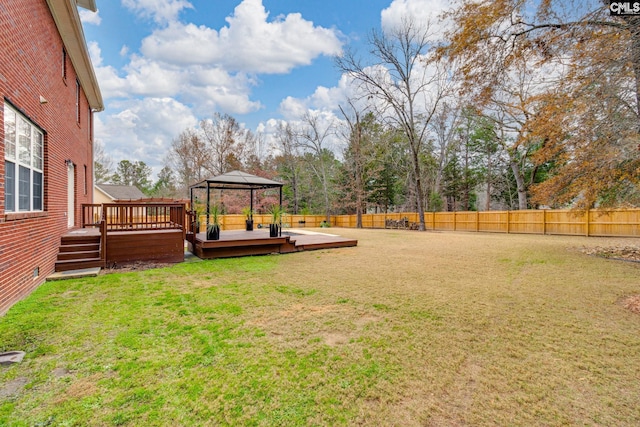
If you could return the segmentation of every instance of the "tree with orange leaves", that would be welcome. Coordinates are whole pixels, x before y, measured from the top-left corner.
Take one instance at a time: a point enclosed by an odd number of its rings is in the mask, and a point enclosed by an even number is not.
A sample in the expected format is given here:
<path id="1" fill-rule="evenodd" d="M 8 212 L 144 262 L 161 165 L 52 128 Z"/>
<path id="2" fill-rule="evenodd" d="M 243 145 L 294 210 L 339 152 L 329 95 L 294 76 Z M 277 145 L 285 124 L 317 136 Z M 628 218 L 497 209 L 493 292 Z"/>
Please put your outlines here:
<path id="1" fill-rule="evenodd" d="M 500 91 L 504 91 L 505 84 L 523 63 L 530 69 L 549 69 L 549 79 L 538 81 L 539 87 L 520 100 L 527 108 L 518 128 L 518 146 L 535 147 L 530 153 L 532 160 L 539 164 L 554 164 L 549 179 L 530 188 L 533 201 L 554 206 L 567 205 L 582 208 L 640 203 L 640 153 L 638 149 L 640 125 L 640 16 L 611 16 L 606 0 L 483 0 L 474 2 L 461 1 L 449 17 L 454 24 L 440 53 L 461 61 L 466 91 L 471 94 L 481 109 L 490 110 L 501 103 Z"/>

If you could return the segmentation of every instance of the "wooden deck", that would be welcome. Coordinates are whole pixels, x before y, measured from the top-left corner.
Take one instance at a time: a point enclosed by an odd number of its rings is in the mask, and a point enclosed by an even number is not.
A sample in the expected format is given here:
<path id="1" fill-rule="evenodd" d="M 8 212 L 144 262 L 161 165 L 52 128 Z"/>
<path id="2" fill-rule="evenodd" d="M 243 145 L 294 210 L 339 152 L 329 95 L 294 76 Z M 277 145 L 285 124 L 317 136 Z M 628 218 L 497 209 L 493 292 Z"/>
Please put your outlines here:
<path id="1" fill-rule="evenodd" d="M 58 272 L 98 267 L 102 267 L 152 261 L 166 263 L 175 263 L 184 261 L 184 232 L 180 229 L 149 229 L 130 231 L 106 231 L 106 240 L 103 245 L 100 229 L 88 227 L 70 231 L 61 237 L 61 243 L 54 270 Z"/>
<path id="2" fill-rule="evenodd" d="M 220 240 L 206 240 L 206 233 L 198 233 L 193 244 L 189 242 L 189 250 L 201 259 L 208 259 L 273 254 L 277 253 L 289 253 L 303 251 L 357 246 L 357 240 L 350 239 L 331 234 L 294 229 L 288 229 L 283 232 L 281 237 L 270 238 L 268 230 L 258 230 L 250 231 L 232 230 L 220 232 Z"/>
<path id="3" fill-rule="evenodd" d="M 184 235 L 182 229 L 162 229 L 156 230 L 148 229 L 150 230 L 128 231 L 108 231 L 106 245 L 106 266 L 130 264 L 139 261 L 150 261 L 166 263 L 175 263 L 184 261 Z"/>

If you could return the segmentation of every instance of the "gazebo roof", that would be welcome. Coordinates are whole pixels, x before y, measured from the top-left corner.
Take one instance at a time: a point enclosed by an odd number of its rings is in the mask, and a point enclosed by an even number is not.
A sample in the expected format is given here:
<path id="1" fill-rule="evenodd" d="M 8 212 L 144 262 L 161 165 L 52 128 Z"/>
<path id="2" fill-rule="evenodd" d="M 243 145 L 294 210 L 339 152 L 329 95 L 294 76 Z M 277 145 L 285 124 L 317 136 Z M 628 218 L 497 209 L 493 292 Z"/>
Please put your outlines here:
<path id="1" fill-rule="evenodd" d="M 234 189 L 243 190 L 250 190 L 283 187 L 282 183 L 253 175 L 240 171 L 233 171 L 218 176 L 209 178 L 195 184 L 190 187 L 191 189 L 198 188 Z"/>

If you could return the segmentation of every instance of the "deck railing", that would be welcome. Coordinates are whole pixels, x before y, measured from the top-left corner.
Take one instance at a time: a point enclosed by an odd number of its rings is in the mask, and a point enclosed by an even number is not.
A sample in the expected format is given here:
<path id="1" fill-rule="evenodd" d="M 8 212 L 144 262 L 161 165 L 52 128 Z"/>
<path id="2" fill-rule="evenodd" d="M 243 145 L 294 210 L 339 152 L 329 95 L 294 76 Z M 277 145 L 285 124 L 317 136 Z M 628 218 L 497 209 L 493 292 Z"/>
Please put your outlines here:
<path id="1" fill-rule="evenodd" d="M 82 204 L 82 228 L 91 227 L 98 227 L 102 220 L 102 204 Z"/>
<path id="2" fill-rule="evenodd" d="M 83 204 L 83 227 L 99 226 L 103 218 L 107 232 L 114 231 L 166 230 L 175 229 L 181 229 L 186 232 L 185 226 L 186 222 L 186 212 L 185 205 L 181 203 L 143 203 L 127 202 L 123 203 L 111 203 L 99 205 L 95 204 Z"/>

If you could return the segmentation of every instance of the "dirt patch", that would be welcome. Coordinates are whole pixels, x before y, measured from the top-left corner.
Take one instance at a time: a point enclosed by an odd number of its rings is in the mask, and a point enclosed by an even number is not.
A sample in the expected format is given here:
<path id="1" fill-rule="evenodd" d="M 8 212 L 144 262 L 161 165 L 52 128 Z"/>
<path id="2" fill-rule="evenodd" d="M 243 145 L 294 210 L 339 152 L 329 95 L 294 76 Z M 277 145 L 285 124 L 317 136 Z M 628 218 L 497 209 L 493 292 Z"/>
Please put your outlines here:
<path id="1" fill-rule="evenodd" d="M 0 398 L 5 398 L 19 395 L 23 388 L 28 383 L 28 379 L 24 377 L 19 377 L 6 383 L 0 387 Z"/>
<path id="2" fill-rule="evenodd" d="M 322 333 L 323 342 L 327 345 L 333 347 L 340 345 L 347 344 L 349 341 L 349 336 L 339 333 L 332 332 Z"/>
<path id="3" fill-rule="evenodd" d="M 64 368 L 56 368 L 52 371 L 52 375 L 57 378 L 60 378 L 65 377 L 70 375 L 71 373 L 68 369 Z"/>
<path id="4" fill-rule="evenodd" d="M 75 380 L 63 393 L 56 396 L 54 400 L 54 404 L 61 404 L 70 400 L 76 400 L 97 394 L 99 390 L 97 384 L 99 380 L 103 378 L 100 374 L 95 374 L 88 377 Z"/>
<path id="5" fill-rule="evenodd" d="M 640 246 L 611 246 L 607 247 L 597 246 L 595 247 L 582 248 L 582 252 L 586 254 L 609 259 L 629 261 L 632 262 L 640 262 Z"/>
<path id="6" fill-rule="evenodd" d="M 106 274 L 127 272 L 136 271 L 142 271 L 152 269 L 168 267 L 176 265 L 172 263 L 164 263 L 149 261 L 137 261 L 135 262 L 121 265 L 119 264 L 114 264 L 105 268 L 101 270 L 101 274 Z"/>
<path id="7" fill-rule="evenodd" d="M 334 312 L 343 311 L 342 308 L 335 305 L 331 305 L 315 306 L 300 304 L 294 304 L 286 310 L 280 311 L 279 316 L 287 318 L 294 317 L 302 319 L 305 319 L 310 317 L 321 316 L 325 314 Z"/>
<path id="8" fill-rule="evenodd" d="M 621 303 L 622 307 L 634 313 L 639 314 L 640 314 L 640 295 L 632 295 L 622 299 L 620 303 Z"/>

